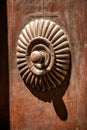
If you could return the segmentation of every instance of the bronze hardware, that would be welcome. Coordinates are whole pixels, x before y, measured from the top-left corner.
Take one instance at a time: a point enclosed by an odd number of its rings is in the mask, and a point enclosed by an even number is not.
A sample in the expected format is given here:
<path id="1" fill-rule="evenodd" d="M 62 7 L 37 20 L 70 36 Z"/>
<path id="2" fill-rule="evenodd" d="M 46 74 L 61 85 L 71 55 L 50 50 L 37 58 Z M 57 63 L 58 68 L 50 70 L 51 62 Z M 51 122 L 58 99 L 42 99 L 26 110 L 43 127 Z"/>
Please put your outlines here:
<path id="1" fill-rule="evenodd" d="M 27 86 L 31 87 L 37 90 L 45 91 L 47 90 L 51 90 L 57 87 L 57 86 L 61 86 L 61 85 L 65 78 L 67 74 L 69 68 L 70 60 L 70 50 L 68 38 L 66 34 L 62 28 L 54 22 L 50 21 L 51 20 L 38 19 L 36 20 L 35 20 L 26 25 L 22 30 L 19 36 L 16 49 L 17 60 L 17 64 L 22 78 Z M 47 77 L 46 81 L 43 80 L 45 75 Z M 45 83 L 44 85 L 44 81 Z M 41 89 L 38 89 L 39 88 Z"/>

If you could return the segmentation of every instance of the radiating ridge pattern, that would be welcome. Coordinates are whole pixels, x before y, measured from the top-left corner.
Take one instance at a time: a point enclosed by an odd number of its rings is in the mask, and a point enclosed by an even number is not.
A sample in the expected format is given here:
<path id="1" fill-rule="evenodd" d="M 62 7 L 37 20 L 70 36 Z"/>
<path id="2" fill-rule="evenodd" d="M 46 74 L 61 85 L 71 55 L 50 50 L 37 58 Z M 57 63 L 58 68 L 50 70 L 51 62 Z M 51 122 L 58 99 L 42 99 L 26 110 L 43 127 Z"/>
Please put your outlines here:
<path id="1" fill-rule="evenodd" d="M 50 21 L 51 20 L 38 19 L 33 21 L 32 21 L 25 26 L 22 30 L 20 34 L 18 39 L 16 48 L 17 64 L 20 74 L 27 87 L 29 87 L 38 91 L 45 92 L 45 91 L 49 91 L 56 88 L 57 87 L 61 86 L 62 82 L 63 83 L 68 71 L 70 63 L 70 51 L 69 42 L 66 34 L 62 28 L 54 22 Z M 30 57 L 31 57 L 31 53 L 37 50 L 45 52 L 46 54 L 47 55 L 44 61 L 43 66 L 42 63 L 33 63 Z"/>

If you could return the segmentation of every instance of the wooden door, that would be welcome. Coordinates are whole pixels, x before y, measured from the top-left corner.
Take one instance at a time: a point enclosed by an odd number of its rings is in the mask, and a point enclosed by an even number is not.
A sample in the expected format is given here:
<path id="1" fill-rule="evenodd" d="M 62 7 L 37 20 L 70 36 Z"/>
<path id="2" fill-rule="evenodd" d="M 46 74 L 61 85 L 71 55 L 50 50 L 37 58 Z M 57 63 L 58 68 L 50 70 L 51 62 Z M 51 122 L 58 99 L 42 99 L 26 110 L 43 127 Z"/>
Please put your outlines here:
<path id="1" fill-rule="evenodd" d="M 13 130 L 69 130 L 86 130 L 87 128 L 87 92 L 87 66 L 86 68 L 87 60 L 87 44 L 86 42 L 87 34 L 86 32 L 87 28 L 86 24 L 87 20 L 87 1 L 85 0 L 49 0 L 7 0 L 8 20 L 8 39 L 9 67 L 9 80 L 10 84 L 9 89 L 10 97 L 10 129 Z M 69 39 L 69 44 L 71 57 L 69 59 L 70 62 L 69 67 L 69 72 L 67 76 L 66 77 L 66 82 L 63 83 L 63 86 L 60 85 L 59 87 L 52 90 L 48 92 L 48 91 L 42 93 L 42 92 L 38 91 L 38 92 L 34 91 L 27 87 L 26 86 L 21 77 L 20 72 L 18 69 L 17 62 L 17 55 L 16 57 L 17 52 L 16 48 L 17 46 L 17 42 L 21 33 L 22 29 L 25 29 L 25 25 L 29 26 L 31 21 L 35 21 L 36 19 L 41 20 L 39 19 L 49 20 L 54 22 L 64 30 L 65 34 Z M 46 86 L 48 81 L 46 79 L 46 83 L 44 79 Z M 32 29 L 34 28 L 32 25 Z M 28 81 L 31 81 L 31 77 L 30 80 Z"/>

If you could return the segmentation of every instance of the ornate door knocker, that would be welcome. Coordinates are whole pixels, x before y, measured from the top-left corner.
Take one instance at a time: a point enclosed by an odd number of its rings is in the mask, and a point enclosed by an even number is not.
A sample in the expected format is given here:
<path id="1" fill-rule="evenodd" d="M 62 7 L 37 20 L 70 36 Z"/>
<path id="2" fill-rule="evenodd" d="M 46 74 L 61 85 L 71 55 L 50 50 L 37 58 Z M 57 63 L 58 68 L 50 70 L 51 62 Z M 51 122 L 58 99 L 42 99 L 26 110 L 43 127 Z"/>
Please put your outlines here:
<path id="1" fill-rule="evenodd" d="M 16 49 L 17 61 L 17 65 L 21 76 L 23 80 L 27 86 L 42 92 L 51 90 L 57 87 L 61 86 L 65 78 L 66 78 L 70 63 L 70 52 L 69 41 L 67 36 L 64 30 L 58 25 L 56 23 L 49 20 L 39 19 L 32 21 L 25 26 L 22 30 L 19 36 L 17 43 Z"/>

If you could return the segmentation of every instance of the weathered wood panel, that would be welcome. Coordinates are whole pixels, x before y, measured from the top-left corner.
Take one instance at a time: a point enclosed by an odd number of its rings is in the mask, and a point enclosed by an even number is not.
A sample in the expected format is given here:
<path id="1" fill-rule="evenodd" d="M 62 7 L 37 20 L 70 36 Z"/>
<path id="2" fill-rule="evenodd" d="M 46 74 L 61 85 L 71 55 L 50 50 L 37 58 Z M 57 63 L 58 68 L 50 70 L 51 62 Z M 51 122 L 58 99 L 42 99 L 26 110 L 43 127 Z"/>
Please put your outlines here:
<path id="1" fill-rule="evenodd" d="M 72 0 L 66 0 L 68 1 L 62 0 L 28 0 L 8 0 L 8 34 L 9 42 L 8 46 L 9 50 L 9 58 L 10 90 L 10 116 L 11 130 L 47 130 L 45 129 L 54 130 L 81 130 L 86 130 L 87 128 L 87 98 L 87 79 L 86 81 L 87 75 L 87 69 L 86 65 L 87 61 L 86 62 L 87 56 L 87 36 L 86 32 L 87 26 L 86 24 L 87 20 L 87 1 L 85 0 L 78 0 L 80 1 Z M 65 93 L 63 93 L 63 99 L 59 100 L 62 91 L 58 91 L 60 92 L 53 96 L 57 97 L 55 101 L 50 103 L 50 97 L 46 97 L 42 98 L 40 95 L 40 100 L 31 93 L 25 86 L 22 80 L 21 79 L 19 72 L 17 68 L 16 59 L 16 44 L 18 37 L 19 34 L 24 25 L 33 20 L 37 18 L 43 18 L 43 17 L 54 21 L 62 26 L 67 32 L 69 36 L 70 42 L 72 62 L 72 65 L 70 81 L 69 85 Z"/>

